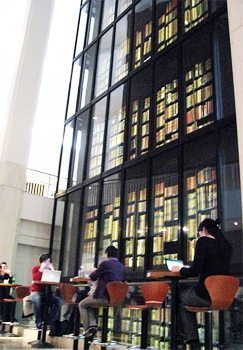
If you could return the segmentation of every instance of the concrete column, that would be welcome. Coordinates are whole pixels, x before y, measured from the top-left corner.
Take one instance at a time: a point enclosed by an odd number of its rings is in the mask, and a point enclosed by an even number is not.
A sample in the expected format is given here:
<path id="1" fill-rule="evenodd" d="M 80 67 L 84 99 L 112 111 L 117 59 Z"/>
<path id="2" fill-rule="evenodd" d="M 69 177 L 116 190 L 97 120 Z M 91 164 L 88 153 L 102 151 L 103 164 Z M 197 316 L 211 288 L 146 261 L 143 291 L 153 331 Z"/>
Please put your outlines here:
<path id="1" fill-rule="evenodd" d="M 5 129 L 0 142 L 0 237 L 1 241 L 0 248 L 0 260 L 8 262 L 9 266 L 14 266 L 16 249 L 20 209 L 25 185 L 26 169 L 28 162 L 31 139 L 31 133 L 34 121 L 44 60 L 46 51 L 54 5 L 55 0 L 29 0 L 27 7 L 27 13 L 25 25 L 25 32 L 20 57 L 16 71 L 17 73 L 10 96 L 9 103 L 9 109 L 5 119 Z"/>
<path id="2" fill-rule="evenodd" d="M 236 109 L 237 130 L 238 134 L 239 159 L 240 165 L 241 196 L 242 200 L 242 209 L 243 207 L 243 98 L 242 100 L 243 92 L 243 52 L 243 48 L 242 44 L 243 36 L 243 0 L 228 0 L 227 3 L 228 8 L 229 30 L 230 34 L 231 50 L 233 71 L 234 89 Z"/>

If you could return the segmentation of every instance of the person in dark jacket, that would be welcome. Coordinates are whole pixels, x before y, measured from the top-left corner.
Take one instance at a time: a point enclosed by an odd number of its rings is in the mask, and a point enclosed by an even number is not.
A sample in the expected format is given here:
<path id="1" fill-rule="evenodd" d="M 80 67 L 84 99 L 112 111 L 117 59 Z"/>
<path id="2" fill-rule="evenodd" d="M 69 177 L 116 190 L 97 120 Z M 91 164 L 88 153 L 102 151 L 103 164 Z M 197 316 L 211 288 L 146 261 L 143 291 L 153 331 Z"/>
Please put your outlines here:
<path id="1" fill-rule="evenodd" d="M 79 308 L 81 319 L 83 323 L 85 337 L 91 339 L 96 335 L 97 329 L 96 311 L 98 306 L 106 306 L 109 304 L 109 300 L 108 293 L 106 288 L 107 282 L 117 281 L 121 281 L 123 276 L 124 268 L 123 264 L 118 261 L 118 252 L 117 248 L 111 245 L 112 246 L 108 246 L 105 252 L 107 254 L 107 258 L 99 264 L 98 268 L 91 273 L 89 277 L 91 281 L 97 281 L 97 285 L 94 291 L 79 303 Z"/>
<path id="2" fill-rule="evenodd" d="M 12 304 L 14 303 L 6 303 L 0 302 L 0 323 L 3 321 L 10 321 L 10 316 L 12 306 L 14 309 L 15 305 Z M 8 267 L 6 262 L 2 262 L 0 266 L 0 282 L 4 284 L 4 281 L 9 281 L 7 282 L 12 283 L 12 275 L 11 271 Z M 9 296 L 10 291 L 10 287 L 0 287 L 0 298 L 1 300 L 5 298 L 12 299 L 14 298 L 10 295 Z"/>
<path id="3" fill-rule="evenodd" d="M 180 306 L 179 310 L 180 314 L 180 320 L 182 327 L 182 332 L 186 339 L 186 343 L 190 344 L 191 349 L 200 349 L 198 330 L 197 328 L 196 313 L 187 311 L 184 307 L 186 305 L 202 307 L 210 306 L 211 302 L 210 297 L 204 283 L 205 279 L 209 276 L 214 275 L 230 275 L 230 261 L 232 250 L 230 243 L 224 237 L 216 221 L 207 217 L 200 224 L 198 228 L 198 233 L 199 237 L 196 244 L 194 260 L 190 268 L 183 268 L 173 267 L 171 271 L 180 271 L 181 275 L 185 277 L 195 277 L 199 276 L 199 282 L 193 285 L 185 283 L 180 283 L 179 288 Z"/>

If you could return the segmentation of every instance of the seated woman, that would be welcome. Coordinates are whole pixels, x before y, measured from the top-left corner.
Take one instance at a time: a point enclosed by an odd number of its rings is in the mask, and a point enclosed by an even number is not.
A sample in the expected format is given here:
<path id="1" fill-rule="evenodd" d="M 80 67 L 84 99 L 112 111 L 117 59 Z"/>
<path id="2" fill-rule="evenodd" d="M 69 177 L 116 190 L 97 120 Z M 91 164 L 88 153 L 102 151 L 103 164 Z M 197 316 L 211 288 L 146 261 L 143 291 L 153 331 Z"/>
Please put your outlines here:
<path id="1" fill-rule="evenodd" d="M 0 303 L 0 323 L 3 321 L 10 321 L 10 319 L 11 307 L 15 307 L 16 306 L 9 303 Z M 12 273 L 10 269 L 8 267 L 6 262 L 2 262 L 0 266 L 0 283 L 3 283 L 5 279 L 6 281 L 7 279 L 10 284 L 12 281 Z M 0 299 L 8 298 L 12 298 L 13 297 L 9 295 L 10 289 L 9 287 L 0 287 Z"/>
<path id="2" fill-rule="evenodd" d="M 185 283 L 179 285 L 180 308 L 179 313 L 183 336 L 185 336 L 186 343 L 190 344 L 190 348 L 195 350 L 200 349 L 196 317 L 196 313 L 187 311 L 184 307 L 185 305 L 196 306 L 209 306 L 211 303 L 210 297 L 204 284 L 205 279 L 209 276 L 214 275 L 229 275 L 230 271 L 229 267 L 232 250 L 230 243 L 224 237 L 216 221 L 209 218 L 207 218 L 201 222 L 198 228 L 199 237 L 196 244 L 194 260 L 190 268 L 181 268 L 174 266 L 171 271 L 180 271 L 181 275 L 187 277 L 194 277 L 199 276 L 198 284 L 192 285 Z"/>

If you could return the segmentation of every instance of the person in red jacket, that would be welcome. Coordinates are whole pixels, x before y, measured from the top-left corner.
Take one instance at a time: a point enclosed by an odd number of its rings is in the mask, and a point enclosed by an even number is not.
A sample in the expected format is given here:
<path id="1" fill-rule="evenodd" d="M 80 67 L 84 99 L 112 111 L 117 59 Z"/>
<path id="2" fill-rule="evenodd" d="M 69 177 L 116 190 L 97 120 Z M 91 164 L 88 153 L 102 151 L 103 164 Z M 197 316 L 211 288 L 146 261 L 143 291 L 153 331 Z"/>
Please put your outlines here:
<path id="1" fill-rule="evenodd" d="M 35 321 L 37 329 L 42 329 L 42 320 L 41 313 L 43 294 L 44 293 L 43 286 L 36 284 L 32 282 L 32 285 L 30 291 L 30 297 L 33 304 L 33 308 L 35 316 Z M 55 270 L 51 261 L 51 255 L 44 253 L 39 258 L 40 264 L 32 268 L 32 281 L 40 281 L 42 277 L 43 269 Z M 50 311 L 48 315 L 48 323 L 52 326 L 58 318 L 61 307 L 63 302 L 60 298 L 53 294 L 51 294 L 50 301 Z"/>

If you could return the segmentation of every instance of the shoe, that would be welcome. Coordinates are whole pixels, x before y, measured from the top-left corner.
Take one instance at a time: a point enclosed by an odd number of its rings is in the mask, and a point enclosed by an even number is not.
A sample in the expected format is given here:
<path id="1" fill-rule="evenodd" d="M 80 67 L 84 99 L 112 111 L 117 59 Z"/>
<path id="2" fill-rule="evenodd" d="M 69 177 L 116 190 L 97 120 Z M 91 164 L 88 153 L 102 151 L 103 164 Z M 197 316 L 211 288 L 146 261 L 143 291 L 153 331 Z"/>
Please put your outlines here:
<path id="1" fill-rule="evenodd" d="M 85 338 L 88 338 L 89 341 L 92 341 L 97 332 L 98 329 L 96 325 L 92 325 L 94 326 L 91 326 L 86 330 L 84 334 Z"/>

